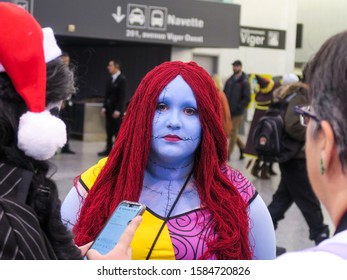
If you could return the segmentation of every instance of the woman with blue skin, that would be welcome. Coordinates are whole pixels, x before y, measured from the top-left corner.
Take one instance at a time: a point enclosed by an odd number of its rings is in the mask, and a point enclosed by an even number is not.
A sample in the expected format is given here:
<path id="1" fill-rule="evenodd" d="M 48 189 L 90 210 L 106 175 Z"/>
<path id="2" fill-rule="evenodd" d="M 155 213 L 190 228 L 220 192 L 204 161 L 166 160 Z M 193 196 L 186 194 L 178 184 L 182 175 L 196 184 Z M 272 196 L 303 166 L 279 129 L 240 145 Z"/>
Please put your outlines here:
<path id="1" fill-rule="evenodd" d="M 81 175 L 78 183 L 70 192 L 63 203 L 62 216 L 66 224 L 76 233 L 75 243 L 82 245 L 94 239 L 115 207 L 123 200 L 139 201 L 147 206 L 142 222 L 132 242 L 133 259 L 275 259 L 275 236 L 271 219 L 266 206 L 252 184 L 239 172 L 226 165 L 227 154 L 226 141 L 221 122 L 221 108 L 217 91 L 209 74 L 195 63 L 166 62 L 150 71 L 142 81 L 131 101 L 113 150 L 108 159 L 104 159 Z"/>

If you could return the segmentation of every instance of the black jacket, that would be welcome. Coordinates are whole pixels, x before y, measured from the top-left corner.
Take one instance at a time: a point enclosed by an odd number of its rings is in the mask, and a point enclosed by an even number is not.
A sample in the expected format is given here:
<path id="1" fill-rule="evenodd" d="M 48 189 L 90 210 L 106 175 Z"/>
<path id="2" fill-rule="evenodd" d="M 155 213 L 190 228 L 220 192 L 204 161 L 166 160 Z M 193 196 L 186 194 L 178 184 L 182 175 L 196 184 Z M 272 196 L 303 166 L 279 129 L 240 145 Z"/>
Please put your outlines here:
<path id="1" fill-rule="evenodd" d="M 118 111 L 122 113 L 123 113 L 125 100 L 126 96 L 126 79 L 124 75 L 120 74 L 114 82 L 112 82 L 112 77 L 110 77 L 109 81 L 108 81 L 105 93 L 104 100 L 103 108 L 107 109 L 106 110 L 106 114 L 108 115 L 112 115 L 114 111 Z"/>
<path id="2" fill-rule="evenodd" d="M 248 77 L 243 71 L 241 75 L 238 79 L 233 75 L 227 80 L 224 87 L 224 91 L 227 97 L 230 109 L 231 116 L 238 116 L 243 114 L 248 105 L 250 101 L 250 85 L 248 79 Z"/>

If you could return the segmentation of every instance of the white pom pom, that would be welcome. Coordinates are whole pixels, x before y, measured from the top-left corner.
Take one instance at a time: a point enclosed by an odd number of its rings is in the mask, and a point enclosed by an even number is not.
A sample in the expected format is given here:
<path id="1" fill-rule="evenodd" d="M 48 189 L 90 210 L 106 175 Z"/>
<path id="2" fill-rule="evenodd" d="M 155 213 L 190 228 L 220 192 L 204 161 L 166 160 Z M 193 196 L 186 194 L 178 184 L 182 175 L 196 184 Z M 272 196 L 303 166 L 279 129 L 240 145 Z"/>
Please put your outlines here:
<path id="1" fill-rule="evenodd" d="M 26 155 L 38 160 L 46 160 L 52 157 L 59 148 L 63 147 L 67 140 L 66 127 L 62 120 L 50 114 L 47 110 L 40 113 L 27 112 L 21 116 L 19 121 L 18 138 L 18 148 L 22 150 Z"/>

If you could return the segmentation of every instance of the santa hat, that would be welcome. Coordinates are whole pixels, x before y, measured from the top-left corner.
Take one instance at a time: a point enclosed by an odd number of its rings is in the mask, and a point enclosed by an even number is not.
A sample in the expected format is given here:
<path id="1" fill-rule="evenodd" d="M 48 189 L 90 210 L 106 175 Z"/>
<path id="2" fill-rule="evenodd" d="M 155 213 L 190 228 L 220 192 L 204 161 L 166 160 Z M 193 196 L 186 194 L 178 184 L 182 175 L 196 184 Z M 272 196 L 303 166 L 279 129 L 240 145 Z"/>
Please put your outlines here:
<path id="1" fill-rule="evenodd" d="M 23 99 L 28 107 L 28 111 L 20 117 L 18 132 L 18 148 L 22 150 L 25 154 L 39 160 L 45 160 L 53 156 L 58 148 L 62 147 L 66 142 L 66 128 L 64 123 L 58 118 L 52 115 L 46 109 L 45 98 L 46 100 L 46 63 L 60 56 L 61 52 L 54 37 L 52 29 L 49 28 L 42 30 L 41 27 L 32 15 L 19 6 L 9 3 L 0 3 L 0 71 L 5 71 L 10 78 L 17 92 Z"/>
<path id="2" fill-rule="evenodd" d="M 255 75 L 258 85 L 259 83 L 260 92 L 265 94 L 266 93 L 270 92 L 273 89 L 274 85 L 274 81 L 271 79 L 264 78 L 259 75 Z"/>

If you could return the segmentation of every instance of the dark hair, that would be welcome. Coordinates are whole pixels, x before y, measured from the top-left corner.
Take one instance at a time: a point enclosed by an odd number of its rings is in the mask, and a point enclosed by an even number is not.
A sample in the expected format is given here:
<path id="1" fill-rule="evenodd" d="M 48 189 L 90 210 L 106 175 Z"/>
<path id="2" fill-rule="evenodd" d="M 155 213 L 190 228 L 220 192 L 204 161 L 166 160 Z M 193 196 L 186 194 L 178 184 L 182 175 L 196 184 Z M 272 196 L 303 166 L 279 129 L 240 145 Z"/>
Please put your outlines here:
<path id="1" fill-rule="evenodd" d="M 336 143 L 337 143 L 340 162 L 344 168 L 347 163 L 347 91 L 347 32 L 343 32 L 333 36 L 324 43 L 314 57 L 306 66 L 304 72 L 304 76 L 310 88 L 310 92 L 311 104 L 318 118 L 322 120 L 327 120 L 331 125 L 333 129 Z"/>
<path id="2" fill-rule="evenodd" d="M 112 59 L 109 61 L 112 61 L 114 63 L 115 67 L 119 68 L 120 70 L 121 68 L 121 64 L 120 60 L 116 59 Z"/>
<path id="3" fill-rule="evenodd" d="M 68 231 L 61 221 L 60 210 L 60 200 L 59 202 L 57 187 L 53 180 L 49 179 L 47 175 L 50 168 L 48 162 L 35 160 L 25 155 L 22 151 L 17 148 L 17 137 L 18 125 L 20 116 L 28 110 L 25 102 L 16 91 L 10 79 L 6 73 L 0 73 L 0 158 L 7 163 L 30 171 L 34 173 L 31 183 L 27 200 L 27 204 L 33 207 L 36 213 L 42 229 L 48 238 L 58 259 L 77 259 L 81 258 L 80 251 L 73 243 L 73 237 L 72 233 Z M 59 58 L 47 63 L 47 90 L 46 103 L 58 102 L 65 99 L 75 91 L 74 84 L 74 76 L 72 71 Z M 38 199 L 42 196 L 42 186 L 50 191 L 43 202 Z"/>
<path id="4" fill-rule="evenodd" d="M 242 62 L 240 60 L 236 60 L 231 64 L 234 66 L 242 66 Z"/>

